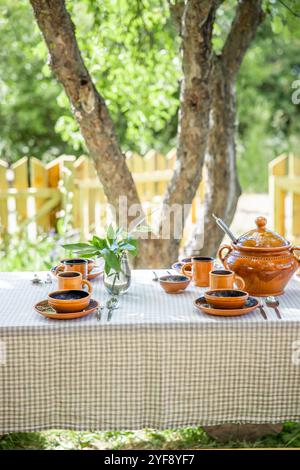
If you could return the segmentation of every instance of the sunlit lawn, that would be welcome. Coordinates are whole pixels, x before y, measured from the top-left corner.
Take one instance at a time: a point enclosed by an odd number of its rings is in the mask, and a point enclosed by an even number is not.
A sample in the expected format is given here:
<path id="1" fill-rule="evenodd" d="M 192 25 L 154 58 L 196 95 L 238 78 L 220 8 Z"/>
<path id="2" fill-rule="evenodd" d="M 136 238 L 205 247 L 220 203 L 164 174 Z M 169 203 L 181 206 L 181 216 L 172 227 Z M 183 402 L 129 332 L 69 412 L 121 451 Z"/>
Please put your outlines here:
<path id="1" fill-rule="evenodd" d="M 268 436 L 254 442 L 240 442 L 232 441 L 222 444 L 210 438 L 200 427 L 184 428 L 176 430 L 167 430 L 161 431 L 151 430 L 147 430 L 132 432 L 79 432 L 54 430 L 34 433 L 14 433 L 0 437 L 0 450 L 22 449 L 27 450 L 33 449 L 36 450 L 72 450 L 149 449 L 169 450 L 176 449 L 227 448 L 275 448 L 300 447 L 300 424 L 292 423 L 286 423 L 281 433 L 276 436 Z"/>

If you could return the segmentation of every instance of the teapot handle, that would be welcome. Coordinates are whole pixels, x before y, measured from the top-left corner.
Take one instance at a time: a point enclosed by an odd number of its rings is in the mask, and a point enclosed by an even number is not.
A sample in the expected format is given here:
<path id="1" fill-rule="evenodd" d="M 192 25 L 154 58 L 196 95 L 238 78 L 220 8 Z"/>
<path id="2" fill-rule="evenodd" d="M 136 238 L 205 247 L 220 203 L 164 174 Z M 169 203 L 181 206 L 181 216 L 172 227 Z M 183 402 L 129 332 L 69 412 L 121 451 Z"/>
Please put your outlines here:
<path id="1" fill-rule="evenodd" d="M 226 269 L 229 269 L 227 263 L 225 259 L 228 254 L 232 251 L 232 247 L 231 246 L 227 244 L 222 244 L 224 245 L 221 245 L 218 251 L 217 256 L 221 261 L 223 265 Z M 222 256 L 222 251 L 226 249 L 228 250 L 225 256 Z"/>
<path id="2" fill-rule="evenodd" d="M 298 256 L 293 252 L 295 251 L 299 251 L 300 253 L 300 247 L 298 246 L 292 246 L 290 250 L 293 255 L 300 265 L 300 256 Z"/>

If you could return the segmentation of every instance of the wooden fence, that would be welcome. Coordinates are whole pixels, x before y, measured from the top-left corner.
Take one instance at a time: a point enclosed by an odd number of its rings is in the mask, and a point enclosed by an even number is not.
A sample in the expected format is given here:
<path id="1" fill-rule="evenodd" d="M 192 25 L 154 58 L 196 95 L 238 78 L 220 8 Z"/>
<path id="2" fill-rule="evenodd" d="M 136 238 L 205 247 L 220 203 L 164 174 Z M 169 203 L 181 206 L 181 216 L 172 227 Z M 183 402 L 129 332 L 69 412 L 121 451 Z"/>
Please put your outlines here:
<path id="1" fill-rule="evenodd" d="M 271 198 L 272 204 L 273 226 L 276 231 L 282 235 L 287 237 L 294 243 L 300 243 L 300 159 L 292 154 L 279 156 L 269 163 L 269 191 Z"/>
<path id="2" fill-rule="evenodd" d="M 0 159 L 0 229 L 12 233 L 17 227 L 21 228 L 32 227 L 31 234 L 39 228 L 45 231 L 56 228 L 58 214 L 70 213 L 73 227 L 81 232 L 82 236 L 87 237 L 90 232 L 97 232 L 105 223 L 105 212 L 101 211 L 106 200 L 92 160 L 86 156 L 76 157 L 68 155 L 62 155 L 46 165 L 34 157 L 24 157 L 10 167 Z M 152 150 L 143 157 L 132 152 L 126 154 L 128 167 L 132 171 L 139 195 L 145 210 L 151 205 L 160 204 L 167 185 L 172 175 L 177 150 L 173 149 L 166 156 Z M 195 222 L 199 203 L 204 199 L 204 182 L 202 182 L 192 205 L 191 221 Z"/>

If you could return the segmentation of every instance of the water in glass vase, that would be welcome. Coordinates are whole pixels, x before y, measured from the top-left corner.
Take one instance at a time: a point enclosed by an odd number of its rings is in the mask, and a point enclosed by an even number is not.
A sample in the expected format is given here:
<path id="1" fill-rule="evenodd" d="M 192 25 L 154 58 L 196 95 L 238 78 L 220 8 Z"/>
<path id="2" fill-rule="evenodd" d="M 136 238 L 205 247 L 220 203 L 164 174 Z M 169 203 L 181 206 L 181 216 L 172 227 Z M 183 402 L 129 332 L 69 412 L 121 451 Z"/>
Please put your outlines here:
<path id="1" fill-rule="evenodd" d="M 123 255 L 121 259 L 121 271 L 117 272 L 114 270 L 112 268 L 108 274 L 104 274 L 104 284 L 107 291 L 112 295 L 121 295 L 125 293 L 129 289 L 131 282 L 131 272 L 128 260 L 126 255 Z"/>

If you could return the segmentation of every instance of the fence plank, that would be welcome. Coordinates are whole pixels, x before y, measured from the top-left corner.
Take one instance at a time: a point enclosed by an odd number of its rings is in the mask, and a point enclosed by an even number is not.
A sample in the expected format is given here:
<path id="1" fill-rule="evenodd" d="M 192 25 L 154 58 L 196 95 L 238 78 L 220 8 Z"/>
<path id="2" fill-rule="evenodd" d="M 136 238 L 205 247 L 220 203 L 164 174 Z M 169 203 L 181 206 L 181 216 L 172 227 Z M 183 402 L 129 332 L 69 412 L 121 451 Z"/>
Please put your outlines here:
<path id="1" fill-rule="evenodd" d="M 1 230 L 6 231 L 8 228 L 8 210 L 7 199 L 2 199 L 1 197 L 0 202 L 0 222 Z M 8 187 L 7 175 L 7 171 L 8 165 L 6 161 L 0 160 L 0 192 L 3 191 L 7 191 Z"/>
<path id="2" fill-rule="evenodd" d="M 167 169 L 167 164 L 168 164 L 166 156 L 163 155 L 159 153 L 156 154 L 156 159 L 155 166 L 158 171 L 165 170 Z M 168 181 L 169 181 L 169 177 L 164 180 L 158 181 L 155 185 L 155 194 L 161 197 L 163 196 L 166 190 Z"/>
<path id="3" fill-rule="evenodd" d="M 48 186 L 51 188 L 58 188 L 59 183 L 60 179 L 60 175 L 61 161 L 60 157 L 59 157 L 54 160 L 46 165 L 47 176 L 48 182 Z M 51 227 L 56 227 L 56 219 L 57 221 L 56 215 L 60 208 L 60 204 L 59 203 L 49 214 L 50 223 Z"/>
<path id="4" fill-rule="evenodd" d="M 75 161 L 75 157 L 71 155 L 61 155 L 46 165 L 47 174 L 48 182 L 48 187 L 53 188 L 59 188 L 59 186 L 63 180 L 63 169 L 66 162 L 71 165 Z M 57 220 L 57 212 L 62 209 L 63 198 L 61 198 L 58 205 L 51 210 L 49 214 L 51 227 L 55 228 Z"/>
<path id="5" fill-rule="evenodd" d="M 93 160 L 89 159 L 89 179 L 95 183 L 93 186 L 91 185 L 89 193 L 89 215 L 90 219 L 89 223 L 94 227 L 93 232 L 100 233 L 101 229 L 106 225 L 106 214 L 104 205 L 107 201 L 104 191 L 99 179 Z"/>
<path id="6" fill-rule="evenodd" d="M 13 165 L 14 181 L 14 187 L 7 194 L 0 197 L 1 207 L 6 207 L 5 201 L 10 197 L 15 199 L 19 217 L 24 221 L 28 220 L 27 201 L 32 199 L 36 199 L 36 208 L 35 219 L 46 229 L 50 227 L 56 228 L 56 213 L 63 208 L 69 210 L 72 204 L 73 227 L 79 229 L 83 238 L 88 237 L 90 229 L 99 231 L 106 222 L 105 218 L 106 212 L 100 209 L 101 203 L 106 202 L 106 198 L 99 180 L 92 160 L 84 155 L 77 159 L 72 155 L 62 155 L 45 166 L 35 158 L 31 159 L 30 167 L 32 187 L 28 189 L 28 159 L 25 157 Z M 176 149 L 173 149 L 165 156 L 152 149 L 143 157 L 133 152 L 127 152 L 126 157 L 128 166 L 132 172 L 142 202 L 148 212 L 152 204 L 159 205 L 167 185 L 172 176 L 172 172 L 176 158 Z M 1 218 L 7 217 L 7 209 Z M 194 212 L 196 215 L 196 203 L 194 202 Z M 197 196 L 202 192 L 200 187 Z M 48 210 L 44 211 L 45 204 Z"/>
<path id="7" fill-rule="evenodd" d="M 132 167 L 133 177 L 134 179 L 135 174 L 139 174 L 144 172 L 144 161 L 143 157 L 142 157 L 136 153 L 133 152 L 131 156 L 131 163 Z M 136 183 L 137 189 L 138 194 L 142 202 L 143 201 L 145 200 L 145 184 L 146 183 L 137 181 Z"/>
<path id="8" fill-rule="evenodd" d="M 143 171 L 147 174 L 157 170 L 156 165 L 155 167 L 156 159 L 156 154 L 155 150 L 152 149 L 145 154 L 144 159 L 144 169 Z M 144 200 L 150 201 L 155 197 L 156 183 L 150 180 L 145 183 L 144 190 Z"/>
<path id="9" fill-rule="evenodd" d="M 75 193 L 76 199 L 75 205 L 78 207 L 75 219 L 77 220 L 77 226 L 80 230 L 81 236 L 86 239 L 89 235 L 89 187 L 83 183 L 89 179 L 89 160 L 87 156 L 83 155 L 78 158 L 74 165 L 75 169 Z"/>
<path id="10" fill-rule="evenodd" d="M 96 216 L 97 194 L 97 189 L 96 189 L 92 187 L 89 190 L 89 222 L 90 230 L 95 231 L 96 223 Z M 88 175 L 89 179 L 93 180 L 97 179 L 97 175 L 94 163 L 89 157 L 88 164 Z M 100 183 L 99 181 L 99 185 L 100 187 Z"/>
<path id="11" fill-rule="evenodd" d="M 60 179 L 60 158 L 56 158 L 56 159 L 46 165 L 48 183 L 49 187 L 54 188 L 58 187 L 58 183 Z"/>
<path id="12" fill-rule="evenodd" d="M 285 191 L 280 188 L 276 181 L 276 176 L 282 176 L 286 175 L 287 171 L 287 165 L 288 157 L 285 155 L 281 155 L 269 163 L 269 191 L 272 203 L 273 223 L 274 230 L 284 237 L 285 233 Z"/>
<path id="13" fill-rule="evenodd" d="M 30 157 L 30 166 L 31 186 L 37 189 L 44 188 L 48 188 L 48 174 L 47 170 L 42 162 L 34 157 Z M 41 227 L 43 230 L 48 231 L 50 228 L 50 214 L 48 213 L 44 215 L 37 218 L 37 225 Z M 47 201 L 43 198 L 35 197 L 35 210 L 37 214 L 40 210 Z"/>
<path id="14" fill-rule="evenodd" d="M 60 182 L 62 194 L 61 205 L 65 215 L 64 220 L 64 232 L 67 231 L 71 223 L 73 224 L 73 218 L 74 208 L 77 209 L 74 203 L 75 181 L 75 171 L 74 164 L 76 160 L 75 156 L 66 155 L 61 161 L 61 178 Z"/>
<path id="15" fill-rule="evenodd" d="M 28 157 L 23 157 L 11 166 L 14 174 L 13 187 L 18 190 L 28 189 Z M 17 223 L 22 223 L 27 219 L 28 215 L 27 202 L 27 198 L 16 198 L 16 211 Z"/>
<path id="16" fill-rule="evenodd" d="M 291 196 L 292 210 L 292 224 L 291 228 L 292 236 L 294 240 L 300 241 L 300 194 L 292 192 Z M 296 155 L 290 154 L 289 157 L 289 176 L 293 179 L 300 176 L 300 158 L 297 158 Z"/>

